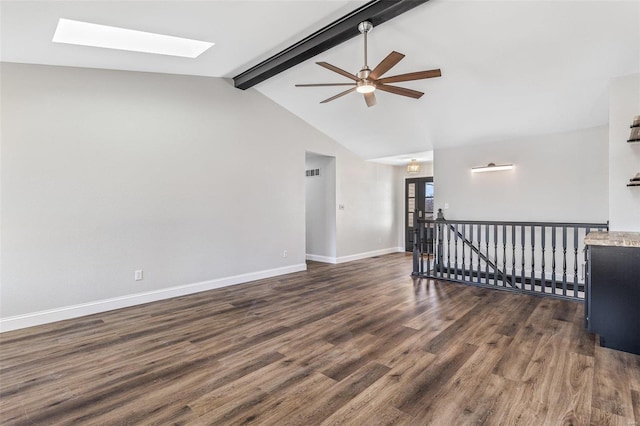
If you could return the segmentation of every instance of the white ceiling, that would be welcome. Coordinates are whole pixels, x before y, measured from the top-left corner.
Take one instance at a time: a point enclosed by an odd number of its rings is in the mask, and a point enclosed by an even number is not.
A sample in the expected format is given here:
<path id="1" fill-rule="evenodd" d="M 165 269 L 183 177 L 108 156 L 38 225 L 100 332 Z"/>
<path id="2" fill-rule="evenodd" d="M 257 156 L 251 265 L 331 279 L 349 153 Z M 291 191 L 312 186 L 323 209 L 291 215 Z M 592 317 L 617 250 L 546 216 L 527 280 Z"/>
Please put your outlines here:
<path id="1" fill-rule="evenodd" d="M 318 103 L 345 88 L 294 88 L 294 83 L 343 82 L 347 79 L 313 64 L 320 59 L 355 73 L 362 67 L 362 39 L 355 38 L 256 86 L 258 90 L 364 158 L 369 159 L 426 151 L 431 149 L 486 142 L 602 125 L 608 123 L 608 86 L 611 78 L 640 72 L 640 1 L 467 1 L 433 0 L 372 30 L 369 39 L 369 65 L 373 67 L 394 49 L 407 56 L 386 75 L 437 68 L 442 69 L 442 78 L 397 84 L 425 92 L 420 101 L 377 91 L 378 105 L 367 109 L 361 95 L 351 94 L 327 104 Z M 366 2 L 362 1 L 131 1 L 111 2 L 86 0 L 73 2 L 51 1 L 0 2 L 0 57 L 2 61 L 210 76 L 230 78 Z M 215 46 L 196 59 L 180 58 L 51 43 L 51 39 L 59 17 L 216 42 Z"/>
<path id="2" fill-rule="evenodd" d="M 154 1 L 150 0 L 108 1 L 83 0 L 79 1 L 0 1 L 1 42 L 0 61 L 30 63 L 207 76 L 230 78 L 283 49 L 309 34 L 310 29 L 317 29 L 352 10 L 365 1 L 237 1 Z M 214 46 L 197 58 L 193 59 L 51 43 L 59 18 L 69 19 L 213 42 Z"/>

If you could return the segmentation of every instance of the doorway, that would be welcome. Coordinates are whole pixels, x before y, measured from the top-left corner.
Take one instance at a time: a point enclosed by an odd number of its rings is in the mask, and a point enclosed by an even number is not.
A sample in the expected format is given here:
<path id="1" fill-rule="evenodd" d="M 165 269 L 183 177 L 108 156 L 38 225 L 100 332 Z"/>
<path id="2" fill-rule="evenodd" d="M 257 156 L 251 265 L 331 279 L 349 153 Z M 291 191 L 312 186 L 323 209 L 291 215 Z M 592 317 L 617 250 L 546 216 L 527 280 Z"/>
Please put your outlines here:
<path id="1" fill-rule="evenodd" d="M 306 151 L 305 158 L 305 241 L 306 259 L 311 260 L 330 263 L 335 263 L 336 253 L 336 158 Z"/>
<path id="2" fill-rule="evenodd" d="M 405 180 L 405 250 L 411 252 L 414 247 L 414 231 L 419 219 L 434 219 L 434 192 L 433 177 L 421 177 L 419 178 L 409 178 Z M 432 229 L 427 227 L 427 233 Z"/>

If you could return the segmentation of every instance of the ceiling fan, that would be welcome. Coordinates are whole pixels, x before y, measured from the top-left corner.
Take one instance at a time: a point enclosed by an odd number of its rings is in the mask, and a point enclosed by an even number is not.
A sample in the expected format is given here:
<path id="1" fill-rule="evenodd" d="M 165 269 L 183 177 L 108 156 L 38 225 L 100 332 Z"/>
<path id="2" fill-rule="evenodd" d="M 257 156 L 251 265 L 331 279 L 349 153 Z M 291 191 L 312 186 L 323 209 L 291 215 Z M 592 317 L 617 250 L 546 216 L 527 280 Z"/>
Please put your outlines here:
<path id="1" fill-rule="evenodd" d="M 326 62 L 315 62 L 319 65 L 354 81 L 349 83 L 295 84 L 296 87 L 352 86 L 354 87 L 322 101 L 319 103 L 327 103 L 355 91 L 363 94 L 368 107 L 376 106 L 375 90 L 380 90 L 394 94 L 418 99 L 425 93 L 414 90 L 387 84 L 392 83 L 418 80 L 442 76 L 440 69 L 407 73 L 389 77 L 380 78 L 403 58 L 405 54 L 393 51 L 372 70 L 367 66 L 367 35 L 373 28 L 372 22 L 364 21 L 358 25 L 358 30 L 364 35 L 364 67 L 355 75 Z"/>

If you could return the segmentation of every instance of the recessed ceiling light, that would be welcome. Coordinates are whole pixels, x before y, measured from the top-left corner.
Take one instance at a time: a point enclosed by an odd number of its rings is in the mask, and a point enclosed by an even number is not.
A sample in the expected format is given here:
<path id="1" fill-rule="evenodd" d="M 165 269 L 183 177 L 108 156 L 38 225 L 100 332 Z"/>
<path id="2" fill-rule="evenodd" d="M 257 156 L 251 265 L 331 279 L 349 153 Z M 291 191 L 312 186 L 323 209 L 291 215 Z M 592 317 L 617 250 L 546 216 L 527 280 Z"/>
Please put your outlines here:
<path id="1" fill-rule="evenodd" d="M 214 43 L 165 35 L 96 24 L 66 19 L 59 19 L 58 25 L 52 41 L 54 42 L 131 51 L 150 53 L 183 57 L 195 58 L 211 47 Z"/>

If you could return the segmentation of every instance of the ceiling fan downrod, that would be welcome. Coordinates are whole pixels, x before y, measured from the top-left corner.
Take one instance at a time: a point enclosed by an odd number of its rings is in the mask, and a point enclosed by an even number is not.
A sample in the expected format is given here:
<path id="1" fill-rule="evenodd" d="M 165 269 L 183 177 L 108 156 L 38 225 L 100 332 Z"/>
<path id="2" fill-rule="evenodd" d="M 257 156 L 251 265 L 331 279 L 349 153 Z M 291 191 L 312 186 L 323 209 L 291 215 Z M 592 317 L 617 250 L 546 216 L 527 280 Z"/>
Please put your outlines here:
<path id="1" fill-rule="evenodd" d="M 358 30 L 363 34 L 364 38 L 364 65 L 362 69 L 357 73 L 357 77 L 361 80 L 357 82 L 357 91 L 364 94 L 373 92 L 376 88 L 374 84 L 368 79 L 372 71 L 368 66 L 368 60 L 367 53 L 368 49 L 367 42 L 367 35 L 373 27 L 372 23 L 369 21 L 362 21 L 358 26 Z"/>
<path id="2" fill-rule="evenodd" d="M 362 21 L 358 26 L 358 30 L 363 34 L 364 38 L 364 65 L 363 70 L 369 70 L 368 64 L 367 49 L 368 51 L 367 40 L 367 35 L 373 28 L 373 24 L 369 21 Z"/>

